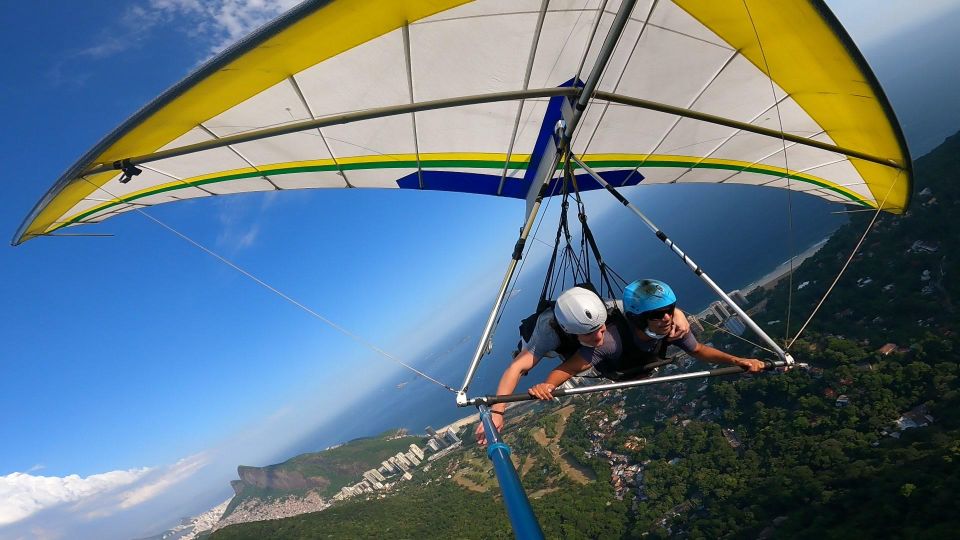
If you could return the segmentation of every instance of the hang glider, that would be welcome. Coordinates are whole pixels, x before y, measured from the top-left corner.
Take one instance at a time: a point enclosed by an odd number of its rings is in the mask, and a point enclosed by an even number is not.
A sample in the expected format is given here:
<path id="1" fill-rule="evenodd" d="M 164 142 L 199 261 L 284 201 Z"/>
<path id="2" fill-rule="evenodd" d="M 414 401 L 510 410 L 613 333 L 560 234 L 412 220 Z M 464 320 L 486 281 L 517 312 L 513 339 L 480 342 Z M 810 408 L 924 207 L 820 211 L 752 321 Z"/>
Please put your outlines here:
<path id="1" fill-rule="evenodd" d="M 576 101 L 621 3 L 597 0 L 311 0 L 304 3 L 215 58 L 136 113 L 71 166 L 30 212 L 12 239 L 13 244 L 156 204 L 233 193 L 315 188 L 378 188 L 452 191 L 526 199 L 563 108 Z M 592 94 L 569 146 L 579 159 L 615 186 L 672 183 L 739 183 L 785 188 L 839 202 L 900 213 L 908 206 L 911 190 L 910 156 L 893 112 L 863 58 L 823 3 L 818 1 L 638 1 Z M 600 186 L 579 168 L 581 191 Z"/>
<path id="2" fill-rule="evenodd" d="M 616 189 L 630 184 L 735 183 L 782 188 L 877 211 L 904 212 L 910 201 L 912 176 L 910 155 L 889 103 L 860 53 L 821 0 L 797 0 L 308 0 L 215 58 L 136 113 L 72 165 L 33 208 L 13 237 L 14 245 L 39 236 L 67 235 L 62 230 L 157 204 L 233 193 L 320 188 L 371 188 L 448 191 L 527 199 L 527 218 L 460 390 L 430 379 L 455 393 L 458 406 L 477 406 L 491 443 L 489 450 L 515 533 L 522 538 L 543 538 L 487 405 L 528 396 L 492 396 L 470 399 L 465 395 L 482 356 L 489 351 L 489 338 L 543 197 L 604 187 L 639 216 L 647 227 L 730 306 L 779 358 L 770 365 L 790 366 L 792 357 L 758 327 L 688 255 Z M 595 387 L 607 389 L 740 372 L 738 367 Z M 271 288 L 320 319 L 318 314 Z M 427 379 L 426 374 L 393 359 Z"/>

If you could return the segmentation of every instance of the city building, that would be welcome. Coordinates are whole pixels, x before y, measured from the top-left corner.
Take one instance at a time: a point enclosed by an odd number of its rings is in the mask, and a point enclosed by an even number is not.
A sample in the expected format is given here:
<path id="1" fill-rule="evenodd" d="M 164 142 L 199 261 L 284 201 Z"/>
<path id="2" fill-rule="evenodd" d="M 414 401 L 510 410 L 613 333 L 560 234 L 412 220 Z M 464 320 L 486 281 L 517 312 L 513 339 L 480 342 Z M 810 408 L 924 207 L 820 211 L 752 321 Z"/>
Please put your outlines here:
<path id="1" fill-rule="evenodd" d="M 447 429 L 443 434 L 443 438 L 447 443 L 451 445 L 460 442 L 460 440 L 457 436 L 452 429 Z"/>
<path id="2" fill-rule="evenodd" d="M 404 453 L 398 452 L 395 457 L 396 459 L 396 463 L 401 466 L 411 467 L 413 463 L 409 461 Z"/>
<path id="3" fill-rule="evenodd" d="M 687 317 L 691 330 L 695 337 L 699 337 L 704 331 L 704 327 L 699 318 L 691 314 L 688 314 Z"/>
<path id="4" fill-rule="evenodd" d="M 421 460 L 424 459 L 424 453 L 422 449 L 415 444 L 411 444 L 410 446 L 410 450 L 417 458 Z"/>
<path id="5" fill-rule="evenodd" d="M 746 308 L 749 304 L 749 303 L 745 295 L 739 290 L 735 290 L 728 293 L 728 296 L 733 300 L 735 304 L 742 308 Z"/>
<path id="6" fill-rule="evenodd" d="M 746 330 L 746 326 L 741 319 L 737 316 L 732 316 L 725 320 L 723 323 L 724 328 L 733 334 L 738 335 L 742 335 Z"/>
<path id="7" fill-rule="evenodd" d="M 434 452 L 438 452 L 441 448 L 441 446 L 436 439 L 432 438 L 427 442 L 427 447 L 431 449 Z"/>
<path id="8" fill-rule="evenodd" d="M 715 301 L 710 304 L 710 308 L 718 319 L 721 321 L 723 321 L 731 316 L 731 312 L 727 306 L 723 302 L 719 301 Z"/>
<path id="9" fill-rule="evenodd" d="M 384 481 L 385 477 L 376 470 L 374 468 L 363 473 L 363 477 L 372 484 Z"/>

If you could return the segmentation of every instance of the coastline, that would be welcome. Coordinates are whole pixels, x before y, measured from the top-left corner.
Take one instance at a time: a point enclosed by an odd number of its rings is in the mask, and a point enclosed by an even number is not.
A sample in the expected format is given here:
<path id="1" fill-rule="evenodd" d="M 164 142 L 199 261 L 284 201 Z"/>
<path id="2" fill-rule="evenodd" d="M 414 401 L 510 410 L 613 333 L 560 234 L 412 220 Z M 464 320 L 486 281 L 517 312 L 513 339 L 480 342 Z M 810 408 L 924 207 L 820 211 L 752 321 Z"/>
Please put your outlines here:
<path id="1" fill-rule="evenodd" d="M 477 423 L 479 420 L 479 413 L 474 413 L 474 414 L 464 417 L 453 422 L 452 423 L 437 430 L 437 432 L 441 432 L 451 428 L 455 433 L 456 433 L 465 426 Z"/>
<path id="2" fill-rule="evenodd" d="M 745 295 L 749 294 L 760 287 L 769 289 L 775 286 L 779 281 L 790 273 L 791 267 L 795 270 L 802 262 L 817 253 L 828 241 L 830 237 L 827 237 L 813 245 L 790 260 L 785 261 L 763 276 L 755 281 L 741 288 L 741 292 Z"/>

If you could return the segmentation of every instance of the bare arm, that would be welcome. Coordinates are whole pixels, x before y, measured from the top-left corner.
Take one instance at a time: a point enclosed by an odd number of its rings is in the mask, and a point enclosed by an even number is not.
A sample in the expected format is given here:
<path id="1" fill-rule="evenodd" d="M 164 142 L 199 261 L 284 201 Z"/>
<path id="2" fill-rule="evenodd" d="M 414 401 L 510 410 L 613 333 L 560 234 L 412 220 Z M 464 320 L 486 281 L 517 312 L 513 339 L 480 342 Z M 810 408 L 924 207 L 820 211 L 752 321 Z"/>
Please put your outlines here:
<path id="1" fill-rule="evenodd" d="M 762 361 L 752 358 L 741 358 L 724 352 L 710 346 L 698 343 L 696 348 L 691 354 L 698 359 L 706 362 L 713 363 L 732 364 L 743 368 L 751 372 L 758 372 L 764 370 L 766 366 Z"/>
<path id="2" fill-rule="evenodd" d="M 513 361 L 503 373 L 497 388 L 496 395 L 508 395 L 513 393 L 519 382 L 520 377 L 536 366 L 539 361 L 528 350 L 523 350 Z M 499 403 L 492 406 L 490 410 L 503 412 L 507 405 L 503 403 Z"/>
<path id="3" fill-rule="evenodd" d="M 546 381 L 530 388 L 528 391 L 532 396 L 542 400 L 548 400 L 553 398 L 551 393 L 555 388 L 568 380 L 575 375 L 591 367 L 591 364 L 578 352 L 555 369 L 548 375 Z"/>
<path id="4" fill-rule="evenodd" d="M 519 382 L 520 377 L 524 375 L 540 361 L 534 357 L 532 353 L 524 348 L 515 358 L 501 376 L 497 389 L 497 395 L 507 395 L 513 393 Z M 497 430 L 501 431 L 503 427 L 506 404 L 500 403 L 491 406 L 492 420 Z M 487 444 L 482 422 L 476 427 L 475 434 L 477 441 L 481 446 Z"/>

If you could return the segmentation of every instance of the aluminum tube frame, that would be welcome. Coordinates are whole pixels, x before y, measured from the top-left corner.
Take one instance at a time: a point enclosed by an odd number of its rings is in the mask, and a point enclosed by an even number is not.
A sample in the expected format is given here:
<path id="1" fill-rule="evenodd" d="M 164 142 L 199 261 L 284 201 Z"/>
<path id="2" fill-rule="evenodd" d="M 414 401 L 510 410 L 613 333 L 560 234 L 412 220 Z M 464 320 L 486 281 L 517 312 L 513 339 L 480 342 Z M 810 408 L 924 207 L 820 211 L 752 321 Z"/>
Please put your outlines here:
<path id="1" fill-rule="evenodd" d="M 501 92 L 442 99 L 399 105 L 381 107 L 341 114 L 243 133 L 222 138 L 137 156 L 133 156 L 111 163 L 98 165 L 85 170 L 77 176 L 84 176 L 122 169 L 124 165 L 137 165 L 211 149 L 319 128 L 410 113 L 479 104 L 557 96 L 576 96 L 581 89 L 563 86 L 562 88 L 546 88 Z"/>
<path id="2" fill-rule="evenodd" d="M 564 147 L 567 148 L 581 117 L 594 93 L 609 60 L 636 4 L 636 0 L 624 0 L 610 28 L 593 67 L 576 102 L 572 119 L 568 124 L 564 132 Z"/>
<path id="3" fill-rule="evenodd" d="M 545 97 L 586 95 L 585 88 L 563 87 L 532 89 L 466 96 L 375 108 L 325 117 L 281 126 L 253 131 L 142 155 L 134 156 L 112 163 L 102 164 L 87 169 L 76 176 L 83 176 L 118 170 L 123 163 L 135 165 L 221 147 L 319 128 L 410 113 L 486 103 Z M 891 159 L 875 156 L 854 150 L 730 119 L 655 102 L 603 91 L 593 91 L 593 98 L 615 103 L 663 112 L 755 133 L 841 154 L 901 170 L 903 166 Z M 571 121 L 565 131 L 565 137 L 570 137 L 577 123 Z M 574 118 L 578 120 L 583 111 L 574 109 Z"/>
<path id="4" fill-rule="evenodd" d="M 456 400 L 458 406 L 467 406 L 466 392 L 486 349 L 493 326 L 518 262 L 522 255 L 522 250 L 539 210 L 545 190 L 556 171 L 557 166 L 569 147 L 569 141 L 581 118 L 584 109 L 600 79 L 618 40 L 628 20 L 636 0 L 624 0 L 613 24 L 608 32 L 600 53 L 583 88 L 573 88 L 574 93 L 558 93 L 552 95 L 579 95 L 572 116 L 565 126 L 562 139 L 556 142 L 558 150 L 553 166 L 534 178 L 532 185 L 540 181 L 540 188 L 535 203 L 531 206 L 519 239 L 514 249 L 514 253 L 498 293 L 497 299 L 488 319 Z"/>
<path id="5" fill-rule="evenodd" d="M 600 392 L 610 390 L 617 390 L 694 379 L 739 374 L 748 371 L 740 366 L 731 366 L 722 368 L 673 375 L 654 377 L 629 381 L 607 383 L 566 389 L 561 388 L 553 390 L 552 395 L 557 398 L 567 396 Z M 534 400 L 539 399 L 526 393 L 506 395 L 489 395 L 470 399 L 470 405 L 480 406 Z M 769 367 L 778 367 L 783 366 L 784 362 L 769 362 Z"/>
<path id="6" fill-rule="evenodd" d="M 788 141 L 805 146 L 812 147 L 837 153 L 893 168 L 899 170 L 906 170 L 905 166 L 892 159 L 884 158 L 847 148 L 806 138 L 781 131 L 765 128 L 752 124 L 723 117 L 665 104 L 604 91 L 597 91 L 593 97 L 601 100 L 665 113 L 724 126 Z"/>
<path id="7" fill-rule="evenodd" d="M 632 210 L 655 234 L 672 251 L 683 260 L 686 265 L 720 297 L 734 312 L 744 320 L 745 324 L 765 342 L 769 345 L 784 363 L 789 365 L 794 363 L 792 357 L 786 352 L 751 319 L 714 281 L 661 230 L 650 220 L 632 203 L 625 198 L 612 186 L 607 182 L 595 171 L 583 162 L 576 156 L 571 154 L 571 158 L 592 177 L 612 194 L 625 206 Z"/>
<path id="8" fill-rule="evenodd" d="M 524 246 L 538 214 L 546 187 L 550 184 L 546 180 L 542 185 L 539 193 L 525 223 L 514 249 L 514 253 L 508 266 L 498 292 L 496 300 L 487 320 L 461 387 L 457 393 L 456 402 L 458 406 L 467 406 L 466 391 L 475 374 L 480 362 L 488 347 L 488 343 L 497 315 L 506 295 L 507 289 L 515 271 L 517 264 L 521 258 Z"/>
<path id="9" fill-rule="evenodd" d="M 490 411 L 485 405 L 478 405 L 481 420 L 483 424 L 488 445 L 487 454 L 493 465 L 506 509 L 516 538 L 523 539 L 542 540 L 544 536 L 516 470 L 510 458 L 510 449 L 502 440 L 499 433 L 493 424 Z"/>

